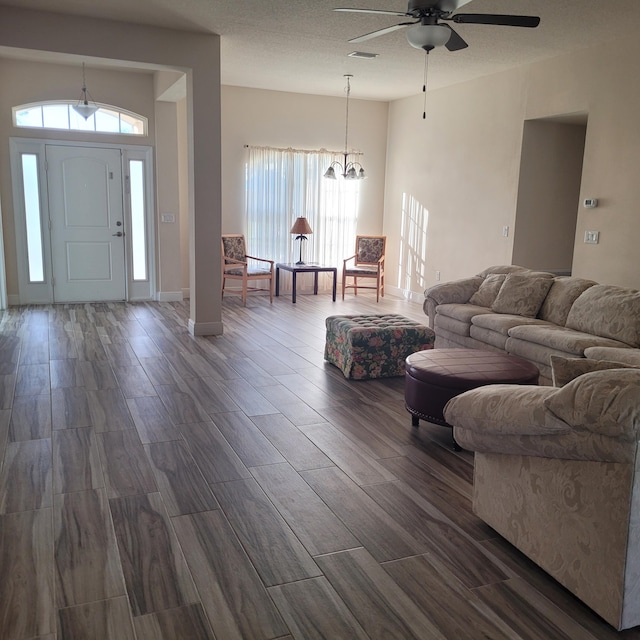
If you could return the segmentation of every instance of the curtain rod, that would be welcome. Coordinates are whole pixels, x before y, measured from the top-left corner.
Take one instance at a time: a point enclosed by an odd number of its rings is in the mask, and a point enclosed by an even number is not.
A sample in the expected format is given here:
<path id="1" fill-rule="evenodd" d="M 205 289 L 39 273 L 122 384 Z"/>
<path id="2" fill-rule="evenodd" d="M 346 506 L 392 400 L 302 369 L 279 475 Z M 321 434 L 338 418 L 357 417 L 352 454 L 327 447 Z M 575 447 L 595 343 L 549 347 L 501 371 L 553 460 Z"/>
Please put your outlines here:
<path id="1" fill-rule="evenodd" d="M 266 146 L 260 146 L 244 144 L 243 148 L 282 151 L 287 151 L 299 153 L 328 153 L 334 155 L 344 155 L 344 151 L 334 151 L 323 148 L 315 150 L 288 148 L 281 148 Z M 346 154 L 358 156 L 363 155 L 363 152 L 359 151 L 350 151 Z"/>

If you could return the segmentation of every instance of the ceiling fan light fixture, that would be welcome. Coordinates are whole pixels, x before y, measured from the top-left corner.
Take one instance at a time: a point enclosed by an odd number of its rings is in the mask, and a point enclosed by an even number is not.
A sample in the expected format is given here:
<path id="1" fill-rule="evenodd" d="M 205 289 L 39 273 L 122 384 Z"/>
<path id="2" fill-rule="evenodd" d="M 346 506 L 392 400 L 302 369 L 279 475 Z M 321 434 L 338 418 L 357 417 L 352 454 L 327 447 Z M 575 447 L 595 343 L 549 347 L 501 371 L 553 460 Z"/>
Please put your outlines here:
<path id="1" fill-rule="evenodd" d="M 406 31 L 406 36 L 410 45 L 416 48 L 430 50 L 436 47 L 446 45 L 451 36 L 451 29 L 444 25 L 438 24 L 421 24 L 410 27 Z"/>

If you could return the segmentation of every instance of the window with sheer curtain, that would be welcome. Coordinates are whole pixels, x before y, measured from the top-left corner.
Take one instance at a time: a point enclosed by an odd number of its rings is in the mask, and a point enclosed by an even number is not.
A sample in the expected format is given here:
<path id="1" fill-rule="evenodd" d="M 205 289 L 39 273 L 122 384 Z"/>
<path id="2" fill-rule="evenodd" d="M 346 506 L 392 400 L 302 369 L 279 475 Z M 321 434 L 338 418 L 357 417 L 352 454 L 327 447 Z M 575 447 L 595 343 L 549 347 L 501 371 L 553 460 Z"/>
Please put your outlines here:
<path id="1" fill-rule="evenodd" d="M 253 255 L 271 259 L 277 262 L 297 262 L 299 255 L 299 243 L 289 231 L 297 216 L 307 217 L 313 232 L 304 243 L 302 260 L 341 268 L 343 259 L 352 254 L 354 249 L 359 199 L 360 180 L 329 180 L 322 176 L 332 161 L 338 159 L 327 150 L 312 151 L 258 147 L 249 147 L 246 168 L 246 226 L 245 233 L 249 252 Z"/>

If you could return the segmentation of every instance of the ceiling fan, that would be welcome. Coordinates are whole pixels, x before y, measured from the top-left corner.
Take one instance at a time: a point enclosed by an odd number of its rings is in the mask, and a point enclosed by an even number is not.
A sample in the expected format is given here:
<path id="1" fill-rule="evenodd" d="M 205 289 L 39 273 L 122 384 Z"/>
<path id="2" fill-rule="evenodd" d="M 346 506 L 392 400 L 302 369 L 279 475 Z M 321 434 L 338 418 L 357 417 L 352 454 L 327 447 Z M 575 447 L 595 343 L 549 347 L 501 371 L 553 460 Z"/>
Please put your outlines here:
<path id="1" fill-rule="evenodd" d="M 403 22 L 348 40 L 352 43 L 359 43 L 410 26 L 406 33 L 409 43 L 413 46 L 428 52 L 438 46 L 445 46 L 450 51 L 456 51 L 469 47 L 466 42 L 449 24 L 441 24 L 440 21 L 447 21 L 459 24 L 478 24 L 534 28 L 540 24 L 540 17 L 499 14 L 453 13 L 458 9 L 472 0 L 409 0 L 407 11 L 382 10 L 349 8 L 337 8 L 333 11 L 390 15 L 412 19 L 412 21 Z"/>

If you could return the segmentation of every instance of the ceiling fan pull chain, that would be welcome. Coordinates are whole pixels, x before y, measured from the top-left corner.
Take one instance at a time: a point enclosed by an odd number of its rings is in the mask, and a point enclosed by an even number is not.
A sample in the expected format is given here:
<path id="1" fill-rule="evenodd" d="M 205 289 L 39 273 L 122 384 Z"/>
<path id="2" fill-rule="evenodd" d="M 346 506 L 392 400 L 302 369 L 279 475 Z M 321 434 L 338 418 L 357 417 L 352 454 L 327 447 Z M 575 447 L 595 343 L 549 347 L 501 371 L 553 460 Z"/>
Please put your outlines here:
<path id="1" fill-rule="evenodd" d="M 424 99 L 423 108 L 423 119 L 426 119 L 426 92 L 428 72 L 428 61 L 429 51 L 425 49 L 425 56 L 424 77 L 423 90 L 424 96 L 423 101 Z"/>

